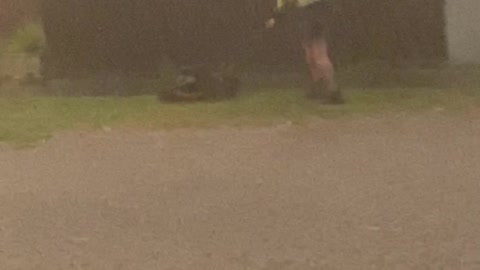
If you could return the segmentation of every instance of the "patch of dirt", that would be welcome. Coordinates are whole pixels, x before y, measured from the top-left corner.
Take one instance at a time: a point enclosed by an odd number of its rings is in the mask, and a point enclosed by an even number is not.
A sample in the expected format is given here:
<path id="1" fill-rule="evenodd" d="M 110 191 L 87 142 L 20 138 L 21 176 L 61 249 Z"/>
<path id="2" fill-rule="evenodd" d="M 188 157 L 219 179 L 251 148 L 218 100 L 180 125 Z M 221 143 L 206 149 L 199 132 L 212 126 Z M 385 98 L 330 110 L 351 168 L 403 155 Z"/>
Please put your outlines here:
<path id="1" fill-rule="evenodd" d="M 143 269 L 222 269 L 285 270 L 304 269 L 480 269 L 480 118 L 473 115 L 451 116 L 431 114 L 413 117 L 318 121 L 306 127 L 288 125 L 259 129 L 228 129 L 163 132 L 115 131 L 86 133 L 72 132 L 61 134 L 38 148 L 26 150 L 0 149 L 0 269 L 66 270 L 67 269 Z"/>

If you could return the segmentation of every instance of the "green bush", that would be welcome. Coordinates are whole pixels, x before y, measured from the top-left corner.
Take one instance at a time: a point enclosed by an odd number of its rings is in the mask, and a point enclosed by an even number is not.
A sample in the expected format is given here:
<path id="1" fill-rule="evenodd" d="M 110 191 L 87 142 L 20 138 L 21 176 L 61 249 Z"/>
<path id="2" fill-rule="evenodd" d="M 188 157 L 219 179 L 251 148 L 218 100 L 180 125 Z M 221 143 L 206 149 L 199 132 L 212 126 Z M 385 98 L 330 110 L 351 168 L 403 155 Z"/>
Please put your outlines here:
<path id="1" fill-rule="evenodd" d="M 39 24 L 29 24 L 25 25 L 19 29 L 9 38 L 8 42 L 8 46 L 7 50 L 12 53 L 19 53 L 24 54 L 30 56 L 39 56 L 44 48 L 45 46 L 45 40 L 42 28 Z"/>

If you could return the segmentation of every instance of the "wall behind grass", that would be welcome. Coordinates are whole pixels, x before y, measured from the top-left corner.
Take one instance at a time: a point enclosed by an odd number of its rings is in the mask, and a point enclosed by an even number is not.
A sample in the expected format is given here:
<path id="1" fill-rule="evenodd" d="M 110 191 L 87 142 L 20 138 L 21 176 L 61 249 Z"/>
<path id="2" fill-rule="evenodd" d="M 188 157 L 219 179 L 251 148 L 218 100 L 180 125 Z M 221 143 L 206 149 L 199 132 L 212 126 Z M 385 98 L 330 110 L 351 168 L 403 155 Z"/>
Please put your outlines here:
<path id="1" fill-rule="evenodd" d="M 298 30 L 294 18 L 278 25 L 273 31 L 266 31 L 262 24 L 271 14 L 276 5 L 277 0 L 196 0 L 155 0 L 143 1 L 121 0 L 43 0 L 42 12 L 48 46 L 45 52 L 43 66 L 45 71 L 53 77 L 67 77 L 99 70 L 138 74 L 157 73 L 166 54 L 177 64 L 233 62 L 247 64 L 257 67 L 263 65 L 272 69 L 297 66 L 304 61 L 298 39 Z M 331 32 L 331 45 L 335 61 L 344 65 L 365 61 L 380 60 L 394 64 L 439 61 L 443 61 L 446 56 L 444 26 L 444 0 L 333 0 L 334 5 Z M 323 10 L 318 10 L 318 14 L 323 14 Z"/>
<path id="2" fill-rule="evenodd" d="M 447 24 L 446 30 L 448 39 L 449 58 L 452 63 L 457 64 L 480 64 L 480 12 L 480 1 L 476 0 L 447 0 L 446 10 Z"/>

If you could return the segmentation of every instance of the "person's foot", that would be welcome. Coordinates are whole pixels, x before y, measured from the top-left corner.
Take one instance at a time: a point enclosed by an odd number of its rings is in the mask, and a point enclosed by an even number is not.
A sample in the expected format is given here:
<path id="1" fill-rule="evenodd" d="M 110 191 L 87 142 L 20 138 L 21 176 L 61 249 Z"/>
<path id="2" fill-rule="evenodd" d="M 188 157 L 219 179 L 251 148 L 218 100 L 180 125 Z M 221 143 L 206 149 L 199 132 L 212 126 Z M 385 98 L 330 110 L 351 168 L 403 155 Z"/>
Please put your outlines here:
<path id="1" fill-rule="evenodd" d="M 345 103 L 343 96 L 341 92 L 337 87 L 333 87 L 327 82 L 322 80 L 322 81 L 315 82 L 307 93 L 306 98 L 316 100 L 323 104 L 334 104 L 332 105 L 341 104 Z"/>
<path id="2" fill-rule="evenodd" d="M 335 92 L 328 95 L 322 95 L 318 93 L 312 92 L 307 93 L 307 98 L 310 99 L 319 101 L 321 104 L 340 105 L 345 103 L 343 96 L 339 90 Z"/>
<path id="3" fill-rule="evenodd" d="M 337 105 L 344 104 L 345 102 L 345 101 L 341 92 L 342 91 L 337 90 L 329 95 L 326 99 L 326 103 L 328 104 Z"/>

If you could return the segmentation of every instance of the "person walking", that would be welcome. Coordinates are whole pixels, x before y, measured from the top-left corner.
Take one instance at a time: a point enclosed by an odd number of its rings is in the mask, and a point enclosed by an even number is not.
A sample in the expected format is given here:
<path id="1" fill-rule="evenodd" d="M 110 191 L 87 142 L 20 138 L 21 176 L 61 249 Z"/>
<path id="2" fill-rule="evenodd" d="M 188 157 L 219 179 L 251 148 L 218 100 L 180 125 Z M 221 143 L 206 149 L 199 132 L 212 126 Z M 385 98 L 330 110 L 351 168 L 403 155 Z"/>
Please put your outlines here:
<path id="1" fill-rule="evenodd" d="M 332 6 L 331 0 L 284 0 L 279 7 L 277 14 L 294 14 L 295 18 L 293 21 L 299 21 L 303 33 L 301 39 L 301 43 L 304 51 L 305 59 L 308 68 L 311 81 L 309 89 L 307 91 L 307 98 L 318 100 L 322 103 L 327 104 L 340 104 L 344 103 L 344 99 L 335 79 L 335 70 L 330 57 L 330 53 L 328 45 L 328 29 L 331 22 Z M 266 24 L 267 28 L 275 27 L 276 21 L 275 17 L 267 20 Z"/>

